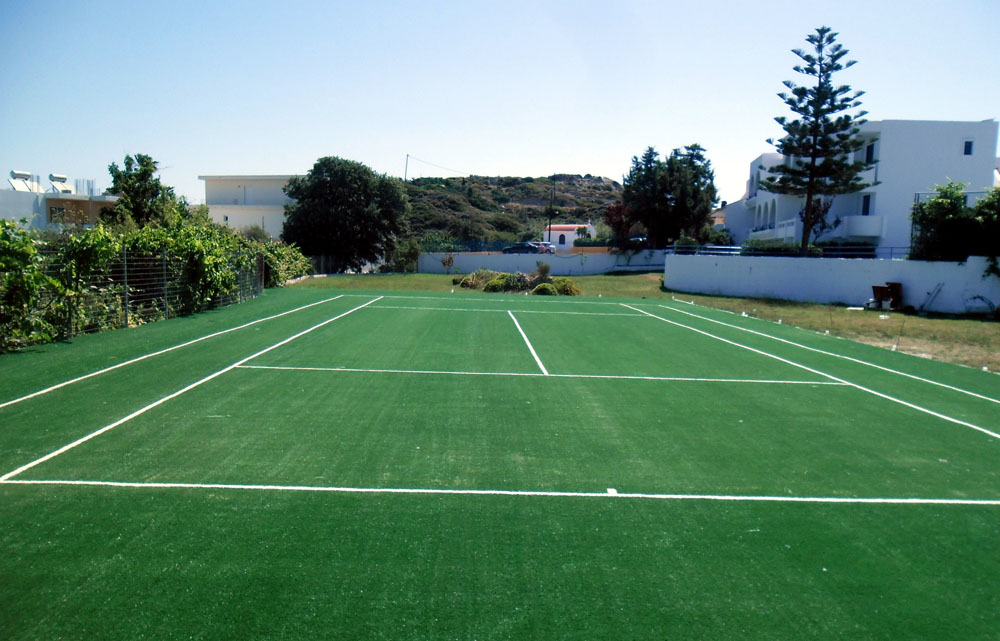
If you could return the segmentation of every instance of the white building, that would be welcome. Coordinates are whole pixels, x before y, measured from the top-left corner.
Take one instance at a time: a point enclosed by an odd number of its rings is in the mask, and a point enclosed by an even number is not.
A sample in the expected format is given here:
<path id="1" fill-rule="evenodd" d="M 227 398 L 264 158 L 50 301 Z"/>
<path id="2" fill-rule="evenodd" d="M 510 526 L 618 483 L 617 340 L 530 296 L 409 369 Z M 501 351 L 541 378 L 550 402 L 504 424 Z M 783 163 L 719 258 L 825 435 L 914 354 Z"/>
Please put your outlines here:
<path id="1" fill-rule="evenodd" d="M 977 122 L 893 120 L 871 121 L 861 127 L 861 136 L 870 142 L 855 154 L 857 159 L 876 162 L 875 167 L 862 175 L 865 183 L 879 182 L 861 192 L 835 197 L 828 216 L 831 221 L 839 218 L 840 224 L 820 237 L 819 241 L 835 240 L 877 245 L 879 256 L 902 256 L 911 243 L 911 212 L 914 201 L 932 196 L 935 187 L 951 180 L 965 183 L 970 206 L 985 194 L 988 189 L 1000 184 L 997 159 L 998 123 L 993 119 Z M 751 162 L 747 190 L 742 200 L 725 206 L 725 221 L 736 243 L 742 243 L 748 239 L 779 240 L 797 244 L 800 240 L 802 227 L 799 215 L 805 198 L 770 193 L 759 188 L 760 181 L 770 174 L 766 168 L 782 164 L 782 155 L 768 152 Z"/>
<path id="2" fill-rule="evenodd" d="M 96 224 L 102 209 L 112 207 L 117 200 L 117 196 L 94 194 L 94 180 L 76 180 L 71 184 L 65 175 L 49 174 L 48 187 L 43 183 L 41 178 L 25 171 L 11 170 L 8 182 L 11 189 L 0 189 L 0 218 L 18 221 L 26 218 L 28 228 L 43 229 L 65 225 L 81 225 L 88 226 Z"/>
<path id="3" fill-rule="evenodd" d="M 553 243 L 557 251 L 568 251 L 572 250 L 575 240 L 582 235 L 578 232 L 582 229 L 586 229 L 586 235 L 583 237 L 592 237 L 596 236 L 596 228 L 590 222 L 586 223 L 553 224 L 544 228 L 542 241 Z"/>
<path id="4" fill-rule="evenodd" d="M 237 229 L 242 229 L 257 225 L 264 228 L 272 237 L 279 239 L 284 221 L 284 205 L 293 201 L 283 193 L 283 188 L 294 175 L 218 175 L 198 177 L 205 182 L 205 202 L 209 209 L 210 216 L 214 222 L 227 225 Z"/>

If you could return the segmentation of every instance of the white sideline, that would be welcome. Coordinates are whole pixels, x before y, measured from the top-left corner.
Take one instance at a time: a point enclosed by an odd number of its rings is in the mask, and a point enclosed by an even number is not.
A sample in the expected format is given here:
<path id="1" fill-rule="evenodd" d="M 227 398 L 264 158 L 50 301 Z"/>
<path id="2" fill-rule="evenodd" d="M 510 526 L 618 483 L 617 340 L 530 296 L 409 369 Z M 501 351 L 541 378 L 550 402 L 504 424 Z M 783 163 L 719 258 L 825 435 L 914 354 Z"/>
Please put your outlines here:
<path id="1" fill-rule="evenodd" d="M 528 490 L 486 490 L 430 488 L 374 488 L 356 487 L 243 484 L 95 481 L 72 480 L 1 480 L 0 484 L 107 487 L 145 489 L 201 489 L 365 494 L 454 495 L 537 497 L 670 500 L 679 501 L 701 500 L 706 501 L 796 503 L 962 505 L 1000 506 L 1000 499 L 964 499 L 885 497 L 807 497 L 791 496 L 641 493 L 613 491 L 611 487 L 602 492 L 583 492 Z"/>
<path id="2" fill-rule="evenodd" d="M 724 342 L 805 370 L 855 388 L 868 393 L 905 406 L 938 418 L 978 431 L 994 438 L 1000 439 L 1000 434 L 976 425 L 929 409 L 877 391 L 787 359 L 710 333 L 703 330 L 670 320 L 631 306 L 622 303 L 622 305 L 631 309 L 642 312 L 648 316 L 679 327 L 687 329 L 717 340 Z"/>
<path id="3" fill-rule="evenodd" d="M 508 314 L 513 321 L 518 331 L 522 337 L 531 354 L 544 375 L 549 377 L 549 373 L 541 361 L 534 348 L 512 312 L 508 309 Z"/>
<path id="4" fill-rule="evenodd" d="M 819 349 L 765 333 L 696 314 L 661 304 L 659 307 L 672 311 L 763 337 L 825 355 L 831 356 L 916 380 L 958 392 L 991 402 L 1000 404 L 1000 399 L 994 398 L 950 385 L 897 370 L 859 359 Z"/>
<path id="5" fill-rule="evenodd" d="M 341 298 L 343 294 L 319 301 L 277 314 L 249 322 L 245 324 L 216 332 L 167 348 L 128 360 L 46 388 L 24 396 L 0 403 L 0 409 L 56 390 L 61 388 L 111 371 L 156 356 L 231 332 L 246 328 L 255 324 L 290 314 L 324 303 Z"/>
<path id="6" fill-rule="evenodd" d="M 844 386 L 844 383 L 832 381 L 782 380 L 756 379 L 739 379 L 653 376 L 581 374 L 548 374 L 529 372 L 485 372 L 463 371 L 380 369 L 361 368 L 286 366 L 252 365 L 240 365 L 239 369 L 250 369 L 294 371 L 344 372 L 353 373 L 375 373 L 431 375 L 478 376 L 521 377 L 589 379 L 632 380 L 686 382 L 738 383 Z"/>
<path id="7" fill-rule="evenodd" d="M 101 428 L 46 455 L 22 466 L 0 477 L 0 482 L 6 481 L 33 467 L 53 458 L 79 445 L 137 417 L 156 407 L 240 366 L 254 358 L 258 357 L 328 324 L 369 305 L 382 298 L 378 297 L 341 314 L 313 326 L 238 361 L 175 392 L 143 407 L 127 416 Z"/>

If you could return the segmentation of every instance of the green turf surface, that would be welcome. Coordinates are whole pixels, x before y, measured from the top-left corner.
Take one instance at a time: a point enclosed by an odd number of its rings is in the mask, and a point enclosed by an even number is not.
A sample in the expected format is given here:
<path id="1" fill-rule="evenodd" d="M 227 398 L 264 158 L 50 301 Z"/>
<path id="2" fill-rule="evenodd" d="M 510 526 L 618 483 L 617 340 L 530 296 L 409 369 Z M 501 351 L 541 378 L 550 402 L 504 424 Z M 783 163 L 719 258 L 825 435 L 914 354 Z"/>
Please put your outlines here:
<path id="1" fill-rule="evenodd" d="M 0 637 L 12 639 L 243 639 L 360 638 L 393 639 L 718 639 L 947 639 L 998 638 L 1000 558 L 993 550 L 1000 530 L 1000 379 L 988 373 L 936 363 L 713 310 L 667 302 L 318 291 L 275 291 L 242 306 L 1 357 L 0 419 L 0 530 Z M 26 400 L 19 396 L 123 361 L 322 300 L 327 301 L 164 353 Z M 832 498 L 887 499 L 888 503 L 776 502 Z M 121 424 L 40 462 L 40 458 L 136 413 Z M 994 501 L 971 504 L 900 503 L 907 499 Z M 54 485 L 50 481 L 119 484 Z"/>

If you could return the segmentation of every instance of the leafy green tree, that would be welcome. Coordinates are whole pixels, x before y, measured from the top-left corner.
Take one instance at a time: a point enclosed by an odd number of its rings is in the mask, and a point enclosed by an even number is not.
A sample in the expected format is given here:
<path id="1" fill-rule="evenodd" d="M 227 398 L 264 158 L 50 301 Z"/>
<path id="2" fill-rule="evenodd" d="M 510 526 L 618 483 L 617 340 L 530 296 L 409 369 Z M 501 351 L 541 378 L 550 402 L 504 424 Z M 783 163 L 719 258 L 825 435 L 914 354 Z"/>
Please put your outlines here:
<path id="1" fill-rule="evenodd" d="M 844 112 L 860 107 L 863 91 L 855 91 L 848 85 L 834 85 L 834 73 L 855 65 L 856 61 L 841 61 L 849 52 L 836 42 L 837 33 L 824 26 L 805 39 L 814 47 L 810 54 L 798 48 L 792 51 L 805 63 L 792 68 L 797 72 L 813 78 L 809 86 L 800 86 L 791 81 L 783 82 L 789 91 L 777 94 L 798 118 L 790 120 L 783 116 L 774 118 L 785 131 L 786 135 L 776 142 L 770 141 L 784 157 L 783 164 L 767 168 L 772 175 L 761 181 L 760 187 L 769 192 L 799 196 L 805 199 L 800 215 L 803 224 L 799 255 L 807 255 L 810 238 L 833 227 L 826 217 L 830 205 L 821 202 L 823 197 L 857 192 L 872 185 L 863 181 L 860 174 L 872 167 L 873 163 L 854 160 L 854 153 L 871 141 L 858 136 L 866 111 L 858 111 L 852 115 Z"/>
<path id="2" fill-rule="evenodd" d="M 27 230 L 18 222 L 0 218 L 0 353 L 35 342 L 45 342 L 52 339 L 56 332 L 55 328 L 47 322 L 41 309 L 40 296 L 43 289 L 58 291 L 57 283 L 43 272 L 43 258 L 39 253 L 35 241 Z"/>
<path id="3" fill-rule="evenodd" d="M 408 201 L 401 182 L 385 175 L 380 175 L 361 163 L 334 157 L 319 158 L 305 177 L 291 178 L 284 191 L 294 202 L 285 206 L 286 218 L 281 236 L 285 241 L 297 244 L 305 254 L 331 256 L 335 272 L 362 268 L 365 263 L 375 261 L 393 252 L 408 206 Z"/>
<path id="4" fill-rule="evenodd" d="M 989 262 L 986 272 L 1000 278 L 1000 264 L 997 263 L 1000 256 L 1000 187 L 995 187 L 988 192 L 987 196 L 979 201 L 975 206 L 974 214 L 981 226 L 980 242 L 982 247 L 982 255 L 988 256 Z"/>
<path id="5" fill-rule="evenodd" d="M 624 184 L 623 198 L 625 221 L 617 226 L 624 228 L 640 223 L 645 230 L 648 247 L 661 248 L 685 234 L 692 236 L 701 234 L 717 198 L 713 171 L 701 145 L 693 144 L 680 149 L 674 149 L 666 161 L 661 161 L 653 146 L 646 149 L 641 158 L 633 157 L 632 166 Z"/>
<path id="6" fill-rule="evenodd" d="M 112 180 L 112 185 L 106 192 L 119 197 L 111 208 L 105 208 L 102 214 L 102 219 L 105 223 L 119 227 L 143 227 L 150 224 L 168 225 L 188 216 L 186 203 L 176 197 L 173 188 L 162 184 L 156 174 L 158 170 L 158 163 L 149 156 L 140 153 L 133 156 L 126 156 L 121 169 L 115 162 L 108 167 Z"/>
<path id="7" fill-rule="evenodd" d="M 910 259 L 936 261 L 964 261 L 971 255 L 981 255 L 989 258 L 986 274 L 1000 275 L 997 259 L 1000 254 L 1000 188 L 994 188 L 973 207 L 967 206 L 967 197 L 964 192 L 965 184 L 950 180 L 946 185 L 937 185 L 934 197 L 924 202 L 914 203 L 911 214 L 914 232 L 910 255 Z"/>
<path id="8" fill-rule="evenodd" d="M 686 235 L 700 240 L 709 224 L 710 215 L 718 199 L 718 193 L 714 183 L 714 173 L 709 160 L 705 157 L 703 148 L 697 144 L 685 146 L 683 151 L 675 149 L 667 160 L 667 179 L 670 196 L 670 216 L 675 222 L 678 232 L 677 236 Z"/>

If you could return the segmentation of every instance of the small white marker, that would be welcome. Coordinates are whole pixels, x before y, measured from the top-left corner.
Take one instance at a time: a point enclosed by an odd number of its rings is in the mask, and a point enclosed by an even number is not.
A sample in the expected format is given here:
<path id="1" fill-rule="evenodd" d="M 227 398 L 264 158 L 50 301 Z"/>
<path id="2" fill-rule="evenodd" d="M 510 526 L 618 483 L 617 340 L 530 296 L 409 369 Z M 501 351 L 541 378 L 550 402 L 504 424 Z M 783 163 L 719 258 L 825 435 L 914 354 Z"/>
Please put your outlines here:
<path id="1" fill-rule="evenodd" d="M 610 495 L 618 495 L 618 493 L 616 489 L 614 488 L 607 488 L 607 493 Z"/>

